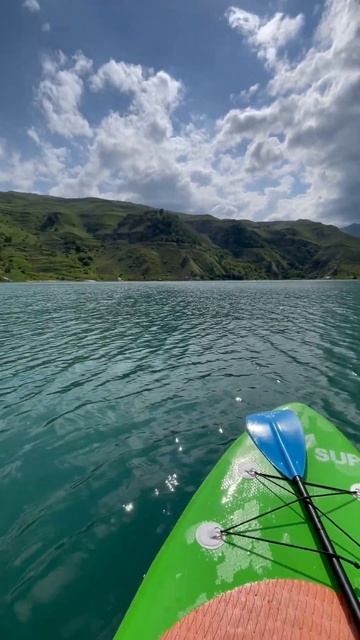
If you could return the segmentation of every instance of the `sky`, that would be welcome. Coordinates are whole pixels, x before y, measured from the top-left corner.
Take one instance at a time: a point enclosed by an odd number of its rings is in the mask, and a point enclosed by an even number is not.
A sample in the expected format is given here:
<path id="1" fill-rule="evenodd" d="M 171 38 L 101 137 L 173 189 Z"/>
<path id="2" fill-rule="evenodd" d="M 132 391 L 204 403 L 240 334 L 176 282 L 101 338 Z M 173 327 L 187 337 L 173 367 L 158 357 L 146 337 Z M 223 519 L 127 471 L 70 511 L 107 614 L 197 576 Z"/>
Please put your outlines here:
<path id="1" fill-rule="evenodd" d="M 346 224 L 360 221 L 360 0 L 238 0 L 131 0 L 2 0 L 2 18 L 0 22 L 0 190 L 28 191 L 66 197 L 97 197 L 143 203 L 176 211 L 211 214 L 223 218 L 270 220 L 305 218 L 333 224 Z"/>

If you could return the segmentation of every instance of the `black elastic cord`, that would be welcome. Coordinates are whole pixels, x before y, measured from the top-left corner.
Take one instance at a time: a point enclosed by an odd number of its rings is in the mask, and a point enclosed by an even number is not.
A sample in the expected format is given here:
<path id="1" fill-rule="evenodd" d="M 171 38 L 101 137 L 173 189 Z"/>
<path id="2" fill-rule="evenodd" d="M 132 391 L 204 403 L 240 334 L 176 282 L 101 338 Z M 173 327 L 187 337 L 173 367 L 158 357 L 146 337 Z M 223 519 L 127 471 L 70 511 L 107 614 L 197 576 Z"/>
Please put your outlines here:
<path id="1" fill-rule="evenodd" d="M 357 491 L 353 491 L 345 489 L 341 489 L 339 488 L 321 484 L 303 481 L 304 486 L 310 486 L 324 489 L 337 491 L 340 493 L 344 493 L 353 495 L 357 494 Z M 268 479 L 272 479 L 279 480 L 283 482 L 288 482 L 288 479 L 284 477 L 267 474 L 258 471 L 254 471 L 254 475 L 263 477 Z"/>
<path id="2" fill-rule="evenodd" d="M 299 503 L 306 499 L 302 497 L 299 497 L 287 503 L 285 503 L 270 510 L 257 515 L 246 520 L 221 530 L 221 533 L 227 533 L 235 528 L 242 526 L 252 521 L 257 520 L 262 517 L 270 514 L 292 505 L 292 504 Z M 325 494 L 316 494 L 310 497 L 315 498 L 322 497 L 330 495 L 337 495 L 342 492 L 334 492 L 331 494 L 329 493 Z"/>
<path id="3" fill-rule="evenodd" d="M 336 489 L 341 492 L 345 494 L 356 495 L 358 491 L 354 490 L 350 490 L 338 488 L 335 488 L 331 486 L 316 483 L 308 482 L 304 482 L 304 485 L 318 488 L 322 488 L 326 490 L 331 490 Z"/>
<path id="4" fill-rule="evenodd" d="M 360 569 L 360 564 L 357 562 L 338 554 L 328 552 L 324 550 L 320 550 L 311 548 L 289 543 L 273 540 L 261 537 L 252 536 L 248 534 L 239 532 L 234 532 L 222 531 L 227 535 L 241 537 L 249 539 L 256 541 L 266 542 L 266 543 L 279 545 L 297 549 L 329 556 L 333 557 L 348 563 L 354 566 L 355 568 Z"/>
<path id="5" fill-rule="evenodd" d="M 234 529 L 235 528 L 242 526 L 267 515 L 269 515 L 273 513 L 300 501 L 300 498 L 296 498 L 296 499 L 278 506 L 266 512 L 264 512 L 256 516 L 254 516 L 246 520 L 221 530 L 221 533 L 227 533 Z"/>
<path id="6" fill-rule="evenodd" d="M 283 486 L 274 480 L 269 478 L 266 478 L 269 482 L 282 490 L 287 492 L 288 493 L 292 494 L 290 495 L 295 495 L 295 493 L 288 487 Z M 255 477 L 260 483 L 268 489 L 268 487 L 260 478 L 258 474 L 256 474 Z"/>
<path id="7" fill-rule="evenodd" d="M 336 522 L 324 511 L 314 503 L 315 509 L 325 518 L 330 522 L 350 540 L 360 548 L 360 543 L 356 540 Z M 287 488 L 280 485 L 271 478 L 278 478 L 278 476 L 273 476 L 270 478 L 266 477 L 267 480 L 278 487 L 294 495 L 294 493 Z M 262 482 L 258 476 L 260 475 L 264 477 L 264 474 L 256 473 L 256 477 L 263 486 L 266 486 L 264 482 Z M 330 488 L 323 485 L 312 485 L 317 486 L 324 487 L 325 489 Z M 328 493 L 322 495 L 329 496 L 335 494 L 329 493 Z M 310 497 L 312 498 L 321 497 L 315 495 Z M 340 488 L 339 495 L 343 493 Z M 351 491 L 347 493 L 357 493 Z"/>
<path id="8" fill-rule="evenodd" d="M 354 538 L 344 529 L 334 521 L 335 520 L 328 515 L 328 514 L 321 510 L 318 506 L 314 504 L 315 509 L 324 517 L 328 520 L 340 531 L 352 541 L 356 546 L 360 547 L 360 543 Z"/>

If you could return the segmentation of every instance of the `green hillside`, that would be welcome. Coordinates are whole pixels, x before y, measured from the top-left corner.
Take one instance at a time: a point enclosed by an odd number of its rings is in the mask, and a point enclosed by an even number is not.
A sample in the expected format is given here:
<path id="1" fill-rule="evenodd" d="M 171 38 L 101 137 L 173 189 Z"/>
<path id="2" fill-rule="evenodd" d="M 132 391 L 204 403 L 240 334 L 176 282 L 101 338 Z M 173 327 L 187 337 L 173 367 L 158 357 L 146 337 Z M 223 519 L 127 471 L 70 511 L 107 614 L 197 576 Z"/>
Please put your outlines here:
<path id="1" fill-rule="evenodd" d="M 198 216 L 172 213 L 126 202 L 115 202 L 92 198 L 72 199 L 9 192 L 0 194 L 0 281 L 49 280 L 116 280 L 120 278 L 128 280 L 225 279 L 360 277 L 360 239 L 343 233 L 336 227 L 303 220 L 292 222 L 262 222 L 221 220 L 208 215 Z"/>

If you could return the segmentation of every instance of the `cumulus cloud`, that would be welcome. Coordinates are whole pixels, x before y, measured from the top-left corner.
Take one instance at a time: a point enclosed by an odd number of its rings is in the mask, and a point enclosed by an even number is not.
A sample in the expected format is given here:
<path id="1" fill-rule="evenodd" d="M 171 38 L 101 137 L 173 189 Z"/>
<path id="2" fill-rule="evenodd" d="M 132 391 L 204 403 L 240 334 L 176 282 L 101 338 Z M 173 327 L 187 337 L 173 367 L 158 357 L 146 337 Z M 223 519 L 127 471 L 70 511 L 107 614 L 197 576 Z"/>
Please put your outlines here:
<path id="1" fill-rule="evenodd" d="M 261 87 L 259 82 L 255 84 L 250 86 L 249 88 L 241 90 L 239 93 L 230 93 L 230 102 L 234 104 L 245 103 L 250 103 L 254 97 L 258 95 L 260 91 Z"/>
<path id="2" fill-rule="evenodd" d="M 279 54 L 299 28 L 300 20 L 279 14 L 268 20 L 233 8 L 227 17 L 266 63 L 270 79 L 266 85 L 249 87 L 247 99 L 261 90 L 261 106 L 250 105 L 244 108 L 232 109 L 211 126 L 205 116 L 181 123 L 178 108 L 188 98 L 183 83 L 164 70 L 156 70 L 122 61 L 110 60 L 96 68 L 82 52 L 70 58 L 61 53 L 44 59 L 42 77 L 36 92 L 36 102 L 44 117 L 44 127 L 27 129 L 36 153 L 30 161 L 7 149 L 0 161 L 0 179 L 14 188 L 42 188 L 56 196 L 95 196 L 143 202 L 176 210 L 210 213 L 222 217 L 262 219 L 309 218 L 332 222 L 350 222 L 359 218 L 360 188 L 358 178 L 360 158 L 360 5 L 356 0 L 327 0 L 311 45 L 296 61 L 291 62 Z M 88 121 L 81 109 L 85 91 L 88 99 L 96 99 L 96 94 L 105 94 L 110 89 L 119 95 L 118 107 L 105 113 L 95 124 Z M 59 144 L 57 136 L 62 136 L 65 146 Z M 268 51 L 275 48 L 275 59 Z"/>
<path id="3" fill-rule="evenodd" d="M 285 160 L 285 155 L 284 150 L 277 137 L 270 137 L 263 139 L 256 138 L 248 147 L 245 156 L 245 170 L 249 173 L 253 173 L 265 171 L 269 167 L 273 168 L 279 163 Z"/>
<path id="4" fill-rule="evenodd" d="M 90 79 L 90 86 L 95 91 L 99 91 L 111 86 L 118 89 L 120 93 L 129 94 L 133 97 L 130 107 L 130 113 L 133 117 L 127 116 L 126 124 L 131 128 L 136 122 L 136 127 L 140 126 L 146 136 L 152 138 L 156 143 L 172 134 L 171 114 L 179 104 L 183 93 L 182 84 L 164 71 L 154 72 L 139 65 L 135 65 L 110 60 L 97 71 Z"/>
<path id="5" fill-rule="evenodd" d="M 38 1 L 39 0 L 24 0 L 24 1 L 22 6 L 27 9 L 31 12 L 35 12 L 33 13 L 40 11 L 40 5 Z"/>
<path id="6" fill-rule="evenodd" d="M 233 109 L 220 121 L 217 142 L 221 147 L 234 147 L 246 139 L 250 140 L 247 155 L 258 146 L 259 140 L 270 140 L 277 133 L 285 140 L 281 145 L 289 176 L 294 171 L 302 183 L 303 193 L 296 197 L 279 200 L 273 213 L 274 217 L 294 215 L 316 218 L 355 220 L 359 218 L 360 189 L 357 174 L 360 161 L 360 5 L 354 0 L 332 0 L 328 1 L 314 38 L 314 44 L 298 63 L 292 65 L 285 61 L 277 66 L 277 72 L 268 84 L 269 104 L 261 108 Z"/>
<path id="7" fill-rule="evenodd" d="M 38 133 L 34 127 L 30 127 L 27 131 L 28 136 L 38 145 L 40 145 L 40 138 Z"/>
<path id="8" fill-rule="evenodd" d="M 139 108 L 143 111 L 147 111 L 157 106 L 170 111 L 177 107 L 182 97 L 182 84 L 164 71 L 160 71 L 156 73 L 152 70 L 148 70 L 140 65 L 135 65 L 111 60 L 100 68 L 90 79 L 90 85 L 94 91 L 98 91 L 103 90 L 107 86 L 111 86 L 123 93 L 133 94 L 134 100 L 133 109 Z"/>
<path id="9" fill-rule="evenodd" d="M 143 70 L 141 65 L 128 64 L 123 62 L 117 62 L 112 59 L 109 62 L 101 66 L 98 70 L 90 79 L 90 85 L 94 91 L 99 91 L 105 88 L 107 85 L 112 86 L 125 93 L 136 92 L 144 81 Z"/>
<path id="10" fill-rule="evenodd" d="M 250 100 L 258 91 L 260 87 L 260 84 L 258 83 L 255 84 L 250 86 L 249 89 L 240 91 L 240 95 L 241 97 L 246 100 Z"/>
<path id="11" fill-rule="evenodd" d="M 38 190 L 48 192 L 56 180 L 61 179 L 68 170 L 69 154 L 68 150 L 63 147 L 54 147 L 50 143 L 41 140 L 35 130 L 29 129 L 28 134 L 38 146 L 38 154 L 30 159 L 24 158 L 20 153 L 8 151 L 0 161 L 0 181 L 5 187 L 22 191 L 31 191 Z"/>
<path id="12" fill-rule="evenodd" d="M 177 154 L 188 150 L 188 142 L 175 136 L 173 130 L 172 114 L 181 100 L 183 88 L 181 83 L 163 71 L 148 70 L 141 66 L 112 60 L 99 68 L 89 79 L 89 86 L 94 91 L 103 91 L 110 86 L 131 97 L 129 107 L 123 112 L 112 112 L 105 116 L 93 132 L 94 138 L 91 146 L 88 160 L 75 174 L 53 189 L 52 193 L 72 195 L 79 192 L 79 183 L 82 195 L 91 189 L 94 195 L 95 186 L 100 180 L 103 186 L 116 185 L 119 193 L 136 199 L 141 191 L 143 200 L 158 201 L 161 197 L 179 205 L 188 202 L 189 190 L 188 181 L 177 164 L 176 159 Z"/>
<path id="13" fill-rule="evenodd" d="M 93 63 L 80 52 L 70 60 L 60 51 L 55 58 L 45 57 L 42 66 L 43 76 L 38 89 L 36 99 L 38 105 L 44 116 L 48 128 L 51 132 L 69 139 L 78 136 L 92 137 L 92 133 L 89 123 L 79 110 L 84 87 L 83 77 L 90 73 Z"/>
<path id="14" fill-rule="evenodd" d="M 267 20 L 240 8 L 232 6 L 226 12 L 226 17 L 231 28 L 240 32 L 250 44 L 254 48 L 258 51 L 258 56 L 264 59 L 269 66 L 275 65 L 277 59 L 278 51 L 282 49 L 286 44 L 297 36 L 304 22 L 304 16 L 299 14 L 293 18 L 285 15 L 278 11 L 271 19 Z"/>
<path id="15" fill-rule="evenodd" d="M 274 104 L 260 109 L 250 107 L 243 109 L 234 109 L 229 111 L 223 119 L 219 121 L 219 132 L 217 140 L 218 145 L 226 148 L 236 146 L 244 139 L 250 140 L 260 134 L 266 135 L 271 129 L 274 134 L 283 130 L 283 124 L 281 117 L 279 117 L 279 104 Z"/>

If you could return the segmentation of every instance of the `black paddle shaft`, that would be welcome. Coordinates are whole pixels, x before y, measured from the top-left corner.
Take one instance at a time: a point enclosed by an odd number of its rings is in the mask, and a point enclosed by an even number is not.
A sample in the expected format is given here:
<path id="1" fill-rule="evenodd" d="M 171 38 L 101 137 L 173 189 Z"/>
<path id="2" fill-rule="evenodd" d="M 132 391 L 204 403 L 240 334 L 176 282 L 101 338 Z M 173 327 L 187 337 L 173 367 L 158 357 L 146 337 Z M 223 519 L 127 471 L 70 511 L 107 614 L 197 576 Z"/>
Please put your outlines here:
<path id="1" fill-rule="evenodd" d="M 320 519 L 311 498 L 306 489 L 300 476 L 295 476 L 293 480 L 297 487 L 299 493 L 302 498 L 301 502 L 311 521 L 321 543 L 322 549 L 329 554 L 328 559 L 339 586 L 350 611 L 357 630 L 360 631 L 360 603 L 346 574 L 340 561 L 337 556 L 336 552 Z"/>

